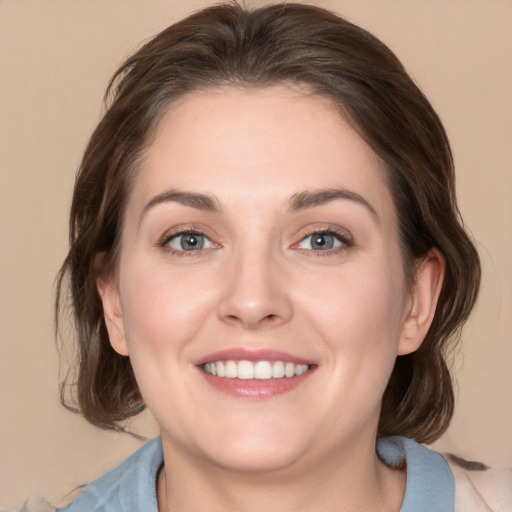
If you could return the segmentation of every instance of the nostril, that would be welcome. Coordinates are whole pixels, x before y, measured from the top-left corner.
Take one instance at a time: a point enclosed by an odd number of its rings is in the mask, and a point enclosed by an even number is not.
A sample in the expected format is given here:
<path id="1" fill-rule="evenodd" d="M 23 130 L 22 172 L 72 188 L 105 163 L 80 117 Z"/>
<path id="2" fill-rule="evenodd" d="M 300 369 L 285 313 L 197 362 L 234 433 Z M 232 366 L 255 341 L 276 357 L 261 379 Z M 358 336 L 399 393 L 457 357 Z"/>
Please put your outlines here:
<path id="1" fill-rule="evenodd" d="M 279 322 L 280 316 L 276 314 L 263 315 L 259 317 L 251 317 L 248 315 L 241 315 L 231 314 L 225 316 L 225 320 L 233 324 L 237 323 L 241 323 L 245 325 L 250 329 L 254 329 L 266 325 L 271 325 Z"/>
<path id="2" fill-rule="evenodd" d="M 221 320 L 232 325 L 242 325 L 246 328 L 252 330 L 260 328 L 267 328 L 276 327 L 282 323 L 287 322 L 293 314 L 293 307 L 288 297 L 284 295 L 272 293 L 253 297 L 252 295 L 245 296 L 245 295 L 238 296 L 235 292 L 231 292 L 220 299 L 218 305 L 217 314 Z"/>

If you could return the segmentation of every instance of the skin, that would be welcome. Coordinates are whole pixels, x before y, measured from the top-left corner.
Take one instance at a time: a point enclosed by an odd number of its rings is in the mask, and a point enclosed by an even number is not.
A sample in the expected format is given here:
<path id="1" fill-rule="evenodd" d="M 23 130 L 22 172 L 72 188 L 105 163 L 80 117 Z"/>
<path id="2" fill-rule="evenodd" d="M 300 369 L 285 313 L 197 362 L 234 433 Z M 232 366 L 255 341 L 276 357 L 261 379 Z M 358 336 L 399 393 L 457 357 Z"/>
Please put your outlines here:
<path id="1" fill-rule="evenodd" d="M 443 258 L 433 250 L 421 264 L 413 287 L 405 282 L 394 205 L 378 158 L 327 99 L 285 86 L 250 91 L 231 88 L 193 93 L 174 103 L 157 128 L 145 154 L 126 207 L 120 259 L 115 279 L 101 278 L 98 283 L 113 348 L 130 358 L 144 399 L 161 428 L 165 465 L 158 478 L 159 510 L 270 510 L 289 511 L 399 510 L 405 489 L 405 474 L 386 467 L 375 456 L 375 442 L 382 396 L 397 355 L 417 350 L 430 326 L 443 276 Z M 315 368 L 293 390 L 269 398 L 249 399 L 226 394 L 211 386 L 196 363 L 214 352 L 235 348 L 250 350 L 275 349 L 308 361 Z M 180 229 L 204 235 L 205 248 L 195 251 L 182 250 Z M 204 202 L 179 199 L 168 191 L 207 195 L 217 209 L 205 208 Z M 313 232 L 333 237 L 334 247 L 321 250 L 311 244 Z M 346 190 L 349 196 L 320 200 L 317 191 Z M 304 192 L 317 198 L 299 209 L 293 199 Z"/>

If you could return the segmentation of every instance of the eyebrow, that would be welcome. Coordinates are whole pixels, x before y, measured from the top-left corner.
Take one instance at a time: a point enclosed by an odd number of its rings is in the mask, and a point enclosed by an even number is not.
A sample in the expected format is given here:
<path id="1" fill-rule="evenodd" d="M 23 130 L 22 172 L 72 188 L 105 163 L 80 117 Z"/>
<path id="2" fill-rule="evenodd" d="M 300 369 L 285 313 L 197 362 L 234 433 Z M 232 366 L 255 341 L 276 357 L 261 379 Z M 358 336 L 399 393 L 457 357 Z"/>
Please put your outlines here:
<path id="1" fill-rule="evenodd" d="M 377 223 L 381 223 L 379 217 L 375 209 L 364 197 L 357 193 L 346 189 L 323 189 L 315 191 L 304 191 L 293 195 L 289 201 L 288 206 L 288 211 L 299 211 L 320 206 L 339 199 L 348 200 L 355 202 L 365 207 L 372 215 Z M 189 207 L 204 211 L 216 213 L 221 213 L 222 209 L 219 202 L 216 197 L 208 194 L 172 189 L 155 196 L 145 205 L 141 212 L 139 219 L 139 224 L 148 211 L 157 205 L 169 202 L 176 202 Z"/>
<path id="2" fill-rule="evenodd" d="M 193 208 L 204 211 L 216 213 L 220 213 L 222 210 L 218 201 L 215 197 L 207 194 L 185 191 L 180 191 L 175 189 L 171 189 L 155 196 L 145 205 L 141 212 L 139 219 L 139 224 L 148 211 L 157 205 L 170 202 L 174 202 Z"/>
<path id="3" fill-rule="evenodd" d="M 323 189 L 315 191 L 306 191 L 294 194 L 289 201 L 288 209 L 291 211 L 298 211 L 316 207 L 323 205 L 332 201 L 340 199 L 352 201 L 363 206 L 369 211 L 376 221 L 377 223 L 381 223 L 379 217 L 375 209 L 364 197 L 357 193 L 346 189 L 337 189 Z"/>

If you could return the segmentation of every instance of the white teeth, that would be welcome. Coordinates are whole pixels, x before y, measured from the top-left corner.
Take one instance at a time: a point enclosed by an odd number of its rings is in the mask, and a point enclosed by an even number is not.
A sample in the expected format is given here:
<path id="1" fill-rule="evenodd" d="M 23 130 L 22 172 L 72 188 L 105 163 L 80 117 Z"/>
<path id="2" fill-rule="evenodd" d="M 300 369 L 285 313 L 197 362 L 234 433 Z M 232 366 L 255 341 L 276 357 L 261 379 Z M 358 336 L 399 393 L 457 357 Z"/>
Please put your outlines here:
<path id="1" fill-rule="evenodd" d="M 277 361 L 272 362 L 266 361 L 261 361 L 253 362 L 245 360 L 236 361 L 232 360 L 213 362 L 204 364 L 203 368 L 206 373 L 214 376 L 228 378 L 236 378 L 244 380 L 262 380 L 277 379 L 285 377 L 289 378 L 295 376 L 299 376 L 305 374 L 311 367 L 306 364 L 296 364 L 291 362 Z"/>
<path id="2" fill-rule="evenodd" d="M 296 367 L 297 366 L 292 363 L 288 362 L 285 366 L 285 375 L 286 377 L 290 377 L 294 376 Z"/>
<path id="3" fill-rule="evenodd" d="M 225 366 L 225 377 L 230 378 L 237 378 L 238 374 L 237 368 L 237 364 L 235 361 L 229 360 L 231 361 L 226 361 Z M 211 363 L 214 364 L 216 363 Z"/>
<path id="4" fill-rule="evenodd" d="M 238 378 L 241 379 L 246 380 L 250 380 L 254 379 L 254 365 L 249 361 L 245 361 L 243 360 L 238 362 L 237 372 L 238 374 Z"/>
<path id="5" fill-rule="evenodd" d="M 281 361 L 275 361 L 272 366 L 272 377 L 275 378 L 281 378 L 285 376 L 285 366 L 283 362 Z"/>
<path id="6" fill-rule="evenodd" d="M 265 380 L 272 378 L 272 365 L 267 361 L 258 361 L 254 366 L 254 376 L 256 379 Z"/>
<path id="7" fill-rule="evenodd" d="M 295 372 L 296 374 L 297 375 L 301 375 L 305 374 L 308 370 L 308 365 L 298 365 L 298 369 L 297 367 Z"/>

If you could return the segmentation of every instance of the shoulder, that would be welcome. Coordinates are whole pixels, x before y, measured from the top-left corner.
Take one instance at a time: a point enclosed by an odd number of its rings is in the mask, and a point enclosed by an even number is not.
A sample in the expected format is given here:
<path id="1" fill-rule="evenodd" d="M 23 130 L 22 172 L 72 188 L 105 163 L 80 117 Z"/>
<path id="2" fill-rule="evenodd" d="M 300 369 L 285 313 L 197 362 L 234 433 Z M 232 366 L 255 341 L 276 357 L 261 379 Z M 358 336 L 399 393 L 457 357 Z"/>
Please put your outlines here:
<path id="1" fill-rule="evenodd" d="M 57 510 L 57 512 L 133 512 L 144 510 L 150 512 L 157 512 L 156 488 L 155 484 L 157 474 L 163 463 L 163 456 L 160 438 L 155 438 L 147 443 L 118 466 L 96 480 L 84 486 L 78 497 L 65 507 Z"/>
<path id="2" fill-rule="evenodd" d="M 402 467 L 407 469 L 407 487 L 401 512 L 425 510 L 464 512 L 512 512 L 512 469 L 491 469 L 480 463 L 467 461 L 451 454 L 439 454 L 409 439 L 402 437 L 381 438 L 376 446 L 381 460 L 392 467 Z"/>
<path id="3" fill-rule="evenodd" d="M 401 436 L 380 438 L 377 444 L 377 452 L 381 460 L 390 467 L 400 469 L 405 469 L 407 474 L 407 481 L 405 494 L 400 512 L 430 512 L 434 510 L 438 512 L 453 512 L 455 491 L 453 478 L 447 463 L 441 455 L 432 451 L 410 439 Z"/>
<path id="4" fill-rule="evenodd" d="M 455 512 L 510 512 L 512 508 L 512 469 L 491 469 L 480 463 L 467 461 L 451 454 L 446 454 L 445 456 L 454 478 L 456 494 L 455 499 Z"/>

